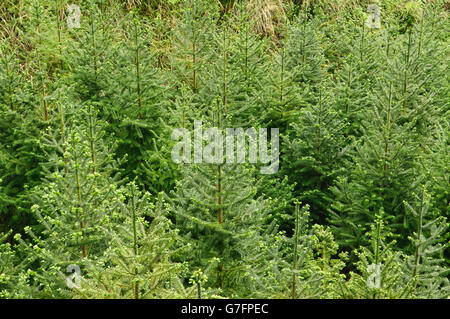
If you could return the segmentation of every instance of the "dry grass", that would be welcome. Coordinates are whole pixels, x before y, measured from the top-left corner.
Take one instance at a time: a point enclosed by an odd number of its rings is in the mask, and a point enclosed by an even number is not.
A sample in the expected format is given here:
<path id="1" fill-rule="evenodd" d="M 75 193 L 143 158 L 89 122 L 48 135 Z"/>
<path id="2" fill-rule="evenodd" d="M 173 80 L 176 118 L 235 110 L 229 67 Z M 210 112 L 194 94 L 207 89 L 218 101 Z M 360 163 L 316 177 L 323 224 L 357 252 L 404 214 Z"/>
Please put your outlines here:
<path id="1" fill-rule="evenodd" d="M 255 24 L 255 31 L 265 36 L 277 39 L 282 26 L 286 20 L 286 9 L 285 5 L 282 0 L 250 0 L 248 4 L 247 8 L 251 15 L 251 19 Z"/>

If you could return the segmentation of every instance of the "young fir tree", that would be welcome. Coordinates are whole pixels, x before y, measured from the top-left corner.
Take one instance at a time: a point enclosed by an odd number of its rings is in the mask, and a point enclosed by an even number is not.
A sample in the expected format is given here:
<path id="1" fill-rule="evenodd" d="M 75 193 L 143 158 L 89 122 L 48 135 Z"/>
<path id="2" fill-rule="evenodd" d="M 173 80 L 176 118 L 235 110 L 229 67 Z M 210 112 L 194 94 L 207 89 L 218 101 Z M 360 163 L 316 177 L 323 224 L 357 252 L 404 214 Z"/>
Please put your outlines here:
<path id="1" fill-rule="evenodd" d="M 176 242 L 178 238 L 177 232 L 173 229 L 172 224 L 167 217 L 167 207 L 160 197 L 155 205 L 151 202 L 150 194 L 140 192 L 135 183 L 131 183 L 127 186 L 126 199 L 121 205 L 121 211 L 115 220 L 118 225 L 114 227 L 111 242 L 104 254 L 102 266 L 87 269 L 88 273 L 82 282 L 81 289 L 77 290 L 77 296 L 84 298 L 132 298 L 136 299 L 145 298 L 164 298 L 173 294 L 171 283 L 180 272 L 182 264 L 171 261 L 172 256 L 179 254 L 180 247 L 177 248 Z"/>
<path id="2" fill-rule="evenodd" d="M 208 282 L 203 286 L 221 290 L 225 296 L 251 296 L 262 290 L 256 288 L 259 284 L 262 273 L 267 273 L 270 264 L 265 265 L 262 258 L 257 258 L 262 247 L 270 247 L 273 243 L 270 232 L 264 224 L 270 205 L 270 201 L 260 198 L 256 198 L 256 187 L 250 170 L 241 164 L 228 164 L 224 161 L 220 162 L 220 145 L 213 146 L 210 155 L 207 150 L 213 144 L 204 146 L 203 159 L 206 163 L 183 164 L 182 171 L 183 175 L 171 197 L 172 208 L 177 225 L 186 239 L 192 246 L 193 250 L 188 259 L 191 269 L 201 269 L 208 278 Z M 201 133 L 198 127 L 194 134 Z M 219 125 L 214 120 L 213 125 Z M 272 262 L 277 262 L 278 257 Z"/>
<path id="3" fill-rule="evenodd" d="M 266 87 L 268 92 L 262 103 L 266 105 L 267 113 L 265 117 L 272 127 L 279 127 L 282 134 L 286 132 L 290 123 L 296 120 L 299 110 L 314 95 L 308 92 L 317 93 L 316 89 L 316 85 L 322 82 L 325 78 L 326 73 L 325 64 L 326 64 L 317 31 L 318 21 L 309 19 L 304 10 L 301 15 L 290 25 L 286 26 L 286 38 L 278 52 L 273 59 L 271 74 L 268 85 Z"/>
<path id="4" fill-rule="evenodd" d="M 405 34 L 399 36 L 399 55 L 393 58 L 393 62 L 389 66 L 391 73 L 391 77 L 395 79 L 394 83 L 397 87 L 398 92 L 393 98 L 401 103 L 404 117 L 403 121 L 407 123 L 413 123 L 416 130 L 414 137 L 423 149 L 431 142 L 429 138 L 438 114 L 441 113 L 441 106 L 438 102 L 440 100 L 435 98 L 436 92 L 440 90 L 440 69 L 436 62 L 440 58 L 433 53 L 438 51 L 432 35 L 430 36 L 425 17 L 422 17 L 419 25 L 409 25 Z M 427 49 L 433 52 L 426 55 L 424 53 Z M 426 38 L 426 43 L 421 42 Z"/>
<path id="5" fill-rule="evenodd" d="M 287 41 L 286 45 L 287 55 L 289 58 L 287 62 L 287 68 L 293 70 L 295 73 L 294 81 L 301 85 L 309 84 L 313 85 L 321 82 L 325 77 L 326 70 L 325 66 L 326 62 L 323 51 L 321 47 L 321 41 L 319 33 L 317 31 L 319 28 L 319 21 L 316 19 L 310 19 L 305 11 L 303 11 L 290 27 L 287 34 Z"/>
<path id="6" fill-rule="evenodd" d="M 286 66 L 287 60 L 286 48 L 283 46 L 274 54 L 269 68 L 268 77 L 264 84 L 264 94 L 257 102 L 264 106 L 263 118 L 261 122 L 268 126 L 278 127 L 282 133 L 287 131 L 288 125 L 290 124 L 298 113 L 298 107 L 301 103 L 301 97 L 299 94 L 299 87 L 294 83 L 295 73 Z"/>
<path id="7" fill-rule="evenodd" d="M 363 118 L 364 110 L 370 108 L 370 97 L 379 69 L 382 47 L 380 41 L 380 36 L 378 32 L 373 32 L 363 24 L 359 26 L 350 25 L 347 30 L 342 31 L 343 33 L 340 39 L 345 45 L 341 50 L 343 56 L 340 68 L 336 72 L 336 82 L 335 87 L 336 103 L 337 107 L 342 114 L 342 118 L 349 123 L 346 129 L 346 136 L 351 136 L 360 137 L 362 133 L 361 122 Z"/>
<path id="8" fill-rule="evenodd" d="M 415 149 L 418 145 L 411 137 L 412 127 L 402 123 L 402 105 L 394 100 L 395 89 L 391 81 L 379 83 L 372 100 L 372 107 L 365 111 L 365 120 L 363 120 L 363 139 L 357 145 L 351 155 L 354 167 L 347 176 L 339 178 L 332 190 L 335 198 L 331 204 L 330 215 L 330 220 L 339 243 L 343 247 L 355 248 L 362 244 L 367 242 L 366 234 L 377 213 L 383 208 L 386 212 L 385 219 L 390 230 L 394 230 L 397 235 L 405 234 L 407 227 L 405 210 L 401 203 L 401 199 L 408 200 L 418 178 L 416 168 Z"/>
<path id="9" fill-rule="evenodd" d="M 262 88 L 263 83 L 261 83 L 265 75 L 267 44 L 264 40 L 259 38 L 255 33 L 256 23 L 252 18 L 252 14 L 248 11 L 249 1 L 241 1 L 235 4 L 235 13 L 231 18 L 233 31 L 238 33 L 236 41 L 237 52 L 236 57 L 236 63 L 240 69 L 241 82 L 243 86 L 242 89 L 247 94 L 249 98 L 256 95 Z"/>
<path id="10" fill-rule="evenodd" d="M 436 15 L 427 5 L 423 10 L 422 16 L 418 22 L 410 24 L 404 34 L 400 34 L 392 46 L 398 52 L 387 61 L 388 75 L 392 79 L 395 93 L 393 99 L 401 103 L 405 122 L 413 123 L 417 131 L 417 138 L 421 145 L 426 144 L 436 118 L 443 115 L 445 103 L 440 97 L 445 85 L 442 79 L 447 72 L 443 62 L 446 51 L 442 41 L 438 41 L 441 30 L 445 26 L 445 22 L 436 23 Z"/>
<path id="11" fill-rule="evenodd" d="M 206 106 L 206 112 L 211 112 L 211 106 L 220 102 L 223 114 L 224 126 L 229 127 L 248 125 L 249 121 L 255 121 L 254 115 L 259 113 L 255 111 L 253 101 L 248 96 L 244 89 L 245 85 L 242 82 L 242 62 L 241 55 L 246 53 L 244 49 L 243 53 L 237 46 L 239 33 L 232 30 L 232 22 L 231 18 L 227 16 L 223 16 L 220 21 L 220 25 L 211 34 L 211 45 L 218 49 L 215 51 L 211 50 L 208 56 L 208 61 L 212 66 L 205 72 L 204 79 L 204 88 L 198 95 L 200 102 Z"/>
<path id="12" fill-rule="evenodd" d="M 305 205 L 300 210 L 299 203 L 296 203 L 295 211 L 293 215 L 294 223 L 294 232 L 291 238 L 283 237 L 279 237 L 281 244 L 272 247 L 270 251 L 274 256 L 282 255 L 283 259 L 278 263 L 274 263 L 268 276 L 265 280 L 277 282 L 276 286 L 267 282 L 265 286 L 268 298 L 290 298 L 295 299 L 299 298 L 303 299 L 310 298 L 336 298 L 340 296 L 341 285 L 345 284 L 345 275 L 341 273 L 344 268 L 347 257 L 346 253 L 337 254 L 338 248 L 330 229 L 317 224 L 310 227 L 309 206 Z"/>
<path id="13" fill-rule="evenodd" d="M 95 262 L 109 245 L 111 238 L 110 229 L 117 211 L 121 194 L 115 161 L 111 158 L 113 154 L 110 146 L 103 144 L 104 128 L 96 119 L 96 113 L 89 104 L 87 111 L 77 107 L 78 118 L 68 125 L 66 142 L 63 146 L 57 133 L 48 132 L 47 143 L 53 147 L 53 153 L 49 154 L 49 163 L 43 167 L 46 177 L 43 184 L 34 190 L 32 211 L 38 222 L 37 227 L 26 227 L 25 231 L 32 239 L 29 245 L 21 239 L 21 246 L 34 261 L 36 272 L 34 284 L 39 290 L 39 295 L 43 297 L 70 297 L 70 293 L 64 282 L 65 267 L 75 264 L 82 268 L 84 264 Z"/>
<path id="14" fill-rule="evenodd" d="M 273 54 L 264 86 L 262 96 L 256 101 L 264 107 L 263 116 L 261 122 L 267 126 L 279 128 L 282 135 L 287 130 L 288 126 L 296 116 L 298 112 L 298 107 L 302 102 L 301 96 L 299 92 L 300 88 L 295 84 L 295 71 L 287 67 L 288 58 L 286 47 L 282 46 Z"/>
<path id="15" fill-rule="evenodd" d="M 314 93 L 310 92 L 312 103 L 306 105 L 299 113 L 297 121 L 292 124 L 284 139 L 285 147 L 281 169 L 281 173 L 289 175 L 296 184 L 294 193 L 297 199 L 310 205 L 313 221 L 322 223 L 326 218 L 325 213 L 329 205 L 330 192 L 329 187 L 334 184 L 337 177 L 343 174 L 345 164 L 346 141 L 344 136 L 345 128 L 345 123 L 340 119 L 339 112 L 335 107 L 335 103 L 331 93 L 324 90 L 326 86 L 322 86 L 315 98 Z"/>
<path id="16" fill-rule="evenodd" d="M 42 21 L 42 17 L 47 16 L 39 2 L 34 2 L 32 9 L 32 14 L 29 27 L 30 29 L 27 34 L 31 33 L 29 41 L 36 47 L 32 50 L 30 59 L 34 65 L 35 72 L 34 76 L 36 80 L 34 84 L 35 91 L 39 92 L 39 99 L 40 105 L 38 108 L 38 115 L 39 113 L 45 122 L 49 120 L 48 91 L 52 89 L 50 87 L 49 89 L 48 70 L 47 64 L 44 58 L 46 52 L 44 48 L 48 46 L 48 43 L 42 43 L 46 36 L 48 37 L 48 30 L 44 30 L 42 30 L 41 23 L 43 24 L 49 21 Z M 47 31 L 47 34 L 44 32 Z"/>
<path id="17" fill-rule="evenodd" d="M 163 137 L 162 129 L 166 118 L 164 110 L 169 107 L 167 89 L 163 83 L 164 79 L 162 71 L 156 67 L 156 61 L 151 40 L 151 33 L 149 21 L 140 18 L 135 14 L 130 14 L 123 25 L 125 39 L 118 50 L 117 65 L 113 78 L 115 82 L 113 95 L 114 101 L 107 111 L 110 121 L 108 129 L 118 141 L 118 157 L 127 156 L 127 161 L 124 165 L 124 174 L 132 179 L 137 176 L 137 182 L 145 189 L 149 189 L 155 192 L 165 189 L 170 189 L 173 185 L 173 174 L 165 168 L 169 156 L 167 152 L 161 152 Z"/>
<path id="18" fill-rule="evenodd" d="M 215 260 L 216 266 L 208 274 L 208 286 L 223 289 L 226 296 L 231 296 L 237 293 L 241 295 L 250 293 L 251 270 L 255 270 L 255 265 L 249 265 L 245 261 L 253 256 L 258 248 L 258 242 L 261 238 L 261 230 L 267 210 L 266 201 L 253 199 L 255 188 L 251 186 L 249 173 L 238 166 L 204 164 L 193 166 L 185 166 L 183 170 L 184 175 L 173 195 L 173 207 L 178 227 L 182 230 L 182 234 L 193 247 L 193 254 L 189 260 L 192 267 L 204 270 Z"/>
<path id="19" fill-rule="evenodd" d="M 395 250 L 395 240 L 388 242 L 388 238 L 393 234 L 386 231 L 384 221 L 384 213 L 381 209 L 378 215 L 377 214 L 368 234 L 370 245 L 360 247 L 356 252 L 358 259 L 356 265 L 357 271 L 350 273 L 350 280 L 340 287 L 341 298 L 385 299 L 398 299 L 411 298 L 413 289 L 411 281 L 405 281 L 403 275 L 404 254 Z"/>
<path id="20" fill-rule="evenodd" d="M 449 122 L 442 119 L 441 123 L 437 124 L 437 128 L 434 135 L 432 143 L 424 154 L 424 156 L 420 166 L 425 174 L 427 180 L 432 181 L 428 186 L 428 191 L 430 194 L 430 208 L 433 216 L 441 215 L 444 216 L 450 216 L 450 202 L 449 187 L 448 187 L 450 179 L 449 146 Z M 445 254 L 447 266 L 450 262 L 449 254 L 450 252 L 448 246 L 444 254 Z M 447 235 L 444 234 L 444 239 L 448 241 L 450 240 L 450 235 L 447 231 Z"/>
<path id="21" fill-rule="evenodd" d="M 180 25 L 174 31 L 174 51 L 172 55 L 173 59 L 171 63 L 175 81 L 176 87 L 185 86 L 189 87 L 194 93 L 198 93 L 203 87 L 204 75 L 206 64 L 206 57 L 209 47 L 209 34 L 210 30 L 213 26 L 213 22 L 217 17 L 215 13 L 217 13 L 217 3 L 213 3 L 203 0 L 185 0 L 183 4 L 184 8 Z"/>
<path id="22" fill-rule="evenodd" d="M 265 71 L 267 66 L 266 53 L 267 47 L 266 42 L 255 34 L 255 22 L 252 18 L 252 13 L 248 8 L 249 4 L 247 0 L 242 2 L 236 3 L 229 15 L 221 17 L 220 32 L 214 37 L 218 47 L 221 48 L 217 55 L 212 57 L 216 62 L 217 68 L 216 75 L 209 72 L 210 83 L 214 83 L 214 78 L 222 78 L 221 86 L 216 89 L 216 95 L 221 96 L 227 106 L 225 111 L 230 118 L 230 125 L 237 126 L 249 125 L 247 123 L 260 123 L 263 112 L 263 105 L 260 101 L 264 83 Z"/>
<path id="23" fill-rule="evenodd" d="M 313 258 L 314 258 L 312 245 L 313 241 L 311 230 L 308 224 L 309 220 L 309 209 L 308 204 L 300 208 L 300 203 L 297 202 L 293 216 L 294 222 L 294 232 L 292 238 L 285 238 L 282 252 L 284 256 L 280 266 L 273 269 L 272 274 L 270 278 L 279 284 L 267 286 L 273 290 L 270 296 L 272 298 L 288 298 L 297 299 L 314 298 L 319 297 L 321 292 L 320 287 L 321 276 L 316 273 L 317 269 L 314 265 Z"/>
<path id="24" fill-rule="evenodd" d="M 312 246 L 314 253 L 314 261 L 311 263 L 315 270 L 315 276 L 320 277 L 320 298 L 338 298 L 340 295 L 340 287 L 345 283 L 345 274 L 342 273 L 349 255 L 345 252 L 339 253 L 339 246 L 336 242 L 330 227 L 317 224 L 312 225 Z"/>
<path id="25" fill-rule="evenodd" d="M 419 298 L 448 298 L 450 295 L 450 286 L 448 278 L 449 270 L 444 264 L 443 253 L 444 249 L 448 246 L 448 242 L 441 243 L 445 239 L 444 235 L 448 228 L 448 224 L 444 216 L 439 216 L 435 217 L 430 210 L 430 197 L 427 193 L 423 187 L 420 195 L 415 195 L 415 204 L 404 202 L 410 214 L 409 218 L 416 229 L 409 238 L 412 243 L 414 252 L 409 258 L 406 263 L 407 278 L 411 278 L 414 284 L 414 295 Z"/>
<path id="26" fill-rule="evenodd" d="M 2 88 L 0 92 L 0 148 L 0 199 L 0 230 L 6 231 L 12 228 L 14 232 L 19 231 L 26 225 L 32 223 L 32 220 L 27 212 L 30 206 L 26 199 L 28 189 L 40 183 L 41 169 L 39 165 L 45 158 L 43 151 L 43 147 L 40 143 L 41 136 L 48 124 L 44 119 L 43 112 L 40 108 L 41 104 L 38 100 L 38 95 L 33 94 L 33 85 L 27 78 L 27 72 L 19 72 L 22 67 L 19 62 L 17 53 L 8 41 L 1 41 L 0 46 L 0 84 Z"/>
<path id="27" fill-rule="evenodd" d="M 109 120 L 106 113 L 109 108 L 112 98 L 111 93 L 114 89 L 110 76 L 114 67 L 113 59 L 117 56 L 117 50 L 112 40 L 112 35 L 116 31 L 111 20 L 106 19 L 107 16 L 95 2 L 91 0 L 81 7 L 83 17 L 81 21 L 81 28 L 71 30 L 74 40 L 68 49 L 67 55 L 63 57 L 67 62 L 70 73 L 70 80 L 74 87 L 77 97 L 82 102 L 97 102 L 97 105 L 100 109 L 100 114 L 105 120 Z M 117 14 L 117 8 L 112 6 L 109 13 L 112 15 Z"/>

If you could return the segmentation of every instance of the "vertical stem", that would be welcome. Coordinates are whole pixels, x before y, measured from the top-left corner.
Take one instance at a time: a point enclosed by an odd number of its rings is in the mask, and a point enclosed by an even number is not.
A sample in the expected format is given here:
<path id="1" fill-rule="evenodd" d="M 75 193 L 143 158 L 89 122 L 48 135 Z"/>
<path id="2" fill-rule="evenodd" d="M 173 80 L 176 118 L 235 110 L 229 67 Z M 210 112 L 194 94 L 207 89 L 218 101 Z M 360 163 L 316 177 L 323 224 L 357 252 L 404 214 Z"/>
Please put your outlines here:
<path id="1" fill-rule="evenodd" d="M 227 68 L 226 70 L 227 62 L 226 39 L 226 25 L 223 28 L 223 102 L 222 100 L 224 109 L 226 109 L 227 101 L 227 95 L 226 76 Z M 223 211 L 222 206 L 223 202 L 222 193 L 222 167 L 219 163 L 218 168 L 218 182 L 217 186 L 218 202 L 218 221 L 220 225 L 223 223 Z M 218 115 L 218 123 L 219 129 L 222 129 L 221 124 L 221 110 L 219 110 Z"/>
<path id="2" fill-rule="evenodd" d="M 405 58 L 404 74 L 403 89 L 403 103 L 402 101 L 403 107 L 403 111 L 407 110 L 406 109 L 406 100 L 408 76 L 408 70 L 410 57 L 411 39 L 412 27 L 409 31 L 408 40 L 407 54 Z"/>
<path id="3" fill-rule="evenodd" d="M 294 245 L 294 253 L 293 268 L 292 289 L 292 299 L 296 299 L 296 280 L 297 278 L 296 273 L 297 269 L 298 249 L 298 237 L 299 227 L 298 222 L 299 216 L 299 207 L 297 203 L 295 210 L 295 224 Z"/>
<path id="4" fill-rule="evenodd" d="M 386 59 L 389 59 L 390 44 L 389 29 L 388 27 L 387 29 L 387 36 L 386 51 Z"/>
<path id="5" fill-rule="evenodd" d="M 247 15 L 246 17 L 244 10 L 244 4 L 241 3 L 239 9 L 240 7 L 240 30 L 244 30 L 244 80 L 246 84 L 247 91 L 250 87 L 248 71 L 249 57 L 249 47 L 248 49 L 249 43 L 248 45 L 249 39 L 249 28 L 248 23 L 246 20 Z"/>
<path id="6" fill-rule="evenodd" d="M 365 26 L 363 23 L 362 28 L 361 34 L 360 47 L 360 60 L 362 63 L 363 59 L 363 48 L 364 42 L 365 36 L 364 38 L 365 32 Z"/>
<path id="7" fill-rule="evenodd" d="M 419 220 L 417 232 L 417 237 L 418 243 L 415 248 L 415 257 L 413 273 L 413 277 L 416 277 L 417 273 L 417 270 L 420 258 L 420 246 L 421 246 L 420 242 L 422 234 L 423 215 L 424 197 L 424 193 L 422 189 L 421 205 L 420 208 L 419 216 Z"/>
<path id="8" fill-rule="evenodd" d="M 418 51 L 417 55 L 419 59 L 420 59 L 422 48 L 422 44 L 423 38 L 422 40 L 423 34 L 423 20 L 424 22 L 423 12 L 422 14 L 420 26 L 418 46 Z M 418 65 L 417 63 L 414 71 L 417 72 L 418 72 Z"/>
<path id="9" fill-rule="evenodd" d="M 285 64 L 284 57 L 285 52 L 283 47 L 281 54 L 281 73 L 280 90 L 280 102 L 283 102 L 284 78 L 284 62 Z"/>
<path id="10" fill-rule="evenodd" d="M 222 167 L 220 163 L 217 168 L 218 170 L 217 191 L 218 215 L 218 222 L 221 227 L 223 223 L 223 210 L 222 206 L 223 202 L 222 193 Z M 221 260 L 218 266 L 218 277 L 219 285 L 222 289 L 223 281 L 223 271 L 224 265 L 222 261 Z M 221 124 L 221 113 L 219 110 L 218 119 L 218 126 L 221 130 L 222 129 Z M 220 249 L 222 250 L 223 241 L 220 238 L 218 244 Z"/>
<path id="11" fill-rule="evenodd" d="M 44 107 L 44 117 L 45 121 L 48 121 L 48 108 L 46 99 L 46 95 L 45 84 L 43 79 L 43 75 L 41 75 L 42 94 L 42 98 Z"/>
<path id="12" fill-rule="evenodd" d="M 351 79 L 352 71 L 352 63 L 350 60 L 349 67 L 347 81 L 347 88 L 348 88 L 346 92 L 346 108 L 345 110 L 347 114 L 349 111 L 349 92 L 351 89 L 352 77 Z"/>
<path id="13" fill-rule="evenodd" d="M 377 266 L 380 262 L 379 258 L 380 256 L 380 247 L 381 225 L 382 222 L 381 217 L 380 218 L 377 223 L 376 238 L 375 255 L 375 262 Z"/>
<path id="14" fill-rule="evenodd" d="M 305 40 L 306 42 L 306 31 L 307 17 L 307 13 L 305 12 L 304 16 L 303 27 L 302 44 L 302 58 L 301 60 L 303 65 L 305 63 L 306 59 L 305 46 L 306 48 Z"/>
<path id="15" fill-rule="evenodd" d="M 90 18 L 91 34 L 92 40 L 93 60 L 93 64 L 95 77 L 95 81 L 97 81 L 98 75 L 97 58 L 97 54 L 95 38 L 94 18 L 93 8 L 91 6 Z"/>
<path id="16" fill-rule="evenodd" d="M 198 92 L 197 85 L 197 77 L 196 66 L 196 40 L 194 36 L 193 47 L 193 92 L 196 93 Z"/>
<path id="17" fill-rule="evenodd" d="M 136 221 L 135 200 L 135 187 L 133 184 L 131 187 L 132 194 L 131 198 L 132 210 L 132 217 L 133 237 L 133 251 L 135 259 L 136 261 L 136 257 L 138 254 L 137 234 Z M 135 299 L 139 299 L 139 283 L 135 277 L 134 286 L 134 291 Z M 137 278 L 138 273 L 138 269 L 136 267 L 135 270 L 135 274 Z"/>
<path id="18" fill-rule="evenodd" d="M 37 68 L 39 72 L 40 76 L 39 77 L 41 88 L 41 99 L 43 107 L 44 113 L 44 119 L 47 123 L 48 119 L 48 107 L 46 97 L 46 89 L 44 77 L 44 70 L 42 66 L 41 55 L 37 52 L 35 58 L 37 61 Z M 36 22 L 35 29 L 36 27 L 36 33 L 40 35 L 40 24 L 38 21 L 40 20 L 40 16 L 42 13 L 38 4 L 34 9 L 36 11 L 32 12 L 35 14 L 34 19 Z M 40 42 L 40 37 L 39 35 L 38 38 L 38 45 Z"/>
<path id="19" fill-rule="evenodd" d="M 47 123 L 48 119 L 48 107 L 46 97 L 46 89 L 44 77 L 44 72 L 41 61 L 41 57 L 38 52 L 37 54 L 36 52 L 37 67 L 40 74 L 39 79 L 40 79 L 41 91 L 41 98 L 44 111 L 44 119 Z M 35 16 L 35 21 L 39 21 L 41 14 L 40 9 L 37 5 L 34 12 Z M 36 29 L 37 34 L 40 34 L 40 26 L 39 22 L 37 22 Z M 38 36 L 38 43 L 40 43 L 40 36 Z"/>
<path id="20" fill-rule="evenodd" d="M 13 91 L 11 83 L 12 83 L 10 68 L 10 64 L 6 55 L 4 55 L 4 61 L 8 83 L 9 101 L 10 110 L 14 110 L 13 99 L 12 101 Z"/>
<path id="21" fill-rule="evenodd" d="M 226 83 L 227 79 L 226 75 L 227 69 L 227 57 L 226 38 L 226 31 L 227 26 L 225 24 L 223 27 L 223 105 L 225 106 L 227 103 L 227 92 L 226 94 L 227 87 Z"/>
<path id="22" fill-rule="evenodd" d="M 380 257 L 381 237 L 381 232 L 382 222 L 382 218 L 381 215 L 377 221 L 376 237 L 375 250 L 375 270 L 377 277 L 378 275 L 378 267 L 381 267 L 380 262 Z M 375 290 L 373 293 L 373 299 L 375 299 L 377 295 L 377 291 Z"/>
<path id="23" fill-rule="evenodd" d="M 89 104 L 89 114 L 88 118 L 89 122 L 89 132 L 90 148 L 92 164 L 92 173 L 95 174 L 96 170 L 96 156 L 94 142 L 94 137 L 95 139 L 94 132 L 94 119 L 92 115 L 92 105 Z"/>
<path id="24" fill-rule="evenodd" d="M 73 137 L 72 141 L 74 153 L 75 168 L 76 184 L 78 203 L 79 208 L 81 205 L 81 191 L 79 175 L 78 161 L 78 157 L 76 145 L 76 142 Z M 85 258 L 87 257 L 87 249 L 85 244 L 82 244 L 82 257 Z M 82 216 L 80 216 L 79 222 L 82 233 L 84 232 L 84 224 L 82 220 Z M 83 234 L 82 240 L 84 241 L 84 236 Z"/>
<path id="25" fill-rule="evenodd" d="M 67 158 L 65 152 L 66 152 L 65 141 L 66 143 L 65 136 L 65 132 L 64 119 L 62 106 L 61 99 L 61 94 L 59 90 L 58 91 L 58 108 L 59 112 L 60 126 L 61 134 L 63 145 L 63 152 L 65 171 L 66 176 L 68 172 L 68 163 Z"/>
<path id="26" fill-rule="evenodd" d="M 249 55 L 248 50 L 249 52 L 248 43 L 249 38 L 248 40 L 249 35 L 247 27 L 245 30 L 245 80 L 247 84 L 247 89 L 249 89 L 250 85 L 249 77 L 248 72 L 249 74 L 249 66 L 248 68 L 249 62 Z"/>
<path id="27" fill-rule="evenodd" d="M 192 53 L 193 73 L 193 92 L 196 93 L 198 92 L 197 83 L 197 55 L 196 57 L 197 51 L 197 33 L 196 24 L 192 25 L 193 29 L 193 34 Z M 193 13 L 192 21 L 195 21 L 196 17 L 196 2 L 194 2 Z"/>
<path id="28" fill-rule="evenodd" d="M 384 174 L 386 174 L 387 169 L 387 165 L 389 149 L 390 134 L 391 116 L 392 93 L 392 82 L 390 82 L 389 93 L 388 107 L 387 114 L 386 127 L 385 146 L 384 166 L 383 167 Z"/>
<path id="29" fill-rule="evenodd" d="M 61 15 L 60 10 L 61 12 L 59 0 L 57 0 L 56 5 L 56 14 L 57 30 L 58 42 L 58 46 L 60 57 L 60 69 L 64 68 L 63 67 L 62 53 L 61 42 L 61 32 L 60 21 Z"/>
<path id="30" fill-rule="evenodd" d="M 222 193 L 222 170 L 221 165 L 218 165 L 218 184 L 217 188 L 218 196 L 218 204 L 219 208 L 218 209 L 218 220 L 219 224 L 223 224 L 223 211 L 222 206 L 223 202 Z"/>
<path id="31" fill-rule="evenodd" d="M 140 64 L 139 53 L 139 48 L 138 31 L 137 22 L 136 20 L 134 25 L 135 37 L 134 36 L 135 43 L 135 61 L 136 73 L 137 89 L 137 93 L 138 111 L 139 109 L 138 118 L 142 118 L 141 110 L 142 106 L 141 84 Z"/>
<path id="32" fill-rule="evenodd" d="M 322 120 L 321 122 L 322 112 L 322 88 L 319 92 L 319 112 L 317 132 L 317 155 L 316 160 L 319 160 L 321 148 L 321 141 L 322 143 L 321 134 L 321 128 Z"/>
<path id="33" fill-rule="evenodd" d="M 423 24 L 424 20 L 423 13 L 422 14 L 420 26 L 419 39 L 418 56 L 422 55 L 421 54 L 422 44 L 423 39 L 422 41 L 423 33 Z"/>

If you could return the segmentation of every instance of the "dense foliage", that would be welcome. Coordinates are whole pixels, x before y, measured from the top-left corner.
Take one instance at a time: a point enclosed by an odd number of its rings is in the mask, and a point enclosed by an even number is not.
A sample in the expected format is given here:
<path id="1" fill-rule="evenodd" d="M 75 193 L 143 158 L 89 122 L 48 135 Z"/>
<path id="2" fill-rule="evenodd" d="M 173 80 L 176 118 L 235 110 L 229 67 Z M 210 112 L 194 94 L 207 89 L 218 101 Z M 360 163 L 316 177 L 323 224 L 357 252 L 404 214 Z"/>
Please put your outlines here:
<path id="1" fill-rule="evenodd" d="M 450 298 L 450 267 L 448 220 L 450 213 L 449 139 L 450 95 L 448 1 L 252 0 L 151 0 L 4 0 L 0 5 L 0 298 Z M 280 134 L 279 169 L 273 174 L 264 174 L 261 163 L 200 162 L 178 163 L 172 159 L 174 129 L 193 132 L 198 121 L 206 128 L 277 128 Z M 77 10 L 74 4 L 80 6 L 80 26 L 76 26 Z"/>

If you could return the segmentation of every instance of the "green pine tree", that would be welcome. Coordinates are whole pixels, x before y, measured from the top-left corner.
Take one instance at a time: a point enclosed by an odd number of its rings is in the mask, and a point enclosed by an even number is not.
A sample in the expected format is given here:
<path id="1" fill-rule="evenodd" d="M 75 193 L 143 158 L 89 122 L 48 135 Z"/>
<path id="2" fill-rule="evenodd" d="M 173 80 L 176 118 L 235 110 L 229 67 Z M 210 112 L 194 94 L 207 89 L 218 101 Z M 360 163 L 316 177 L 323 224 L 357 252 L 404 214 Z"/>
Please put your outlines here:
<path id="1" fill-rule="evenodd" d="M 178 239 L 177 231 L 173 229 L 171 222 L 167 217 L 167 207 L 160 197 L 155 205 L 151 203 L 150 194 L 140 192 L 134 182 L 127 185 L 126 202 L 121 204 L 122 208 L 115 221 L 118 225 L 114 227 L 111 241 L 103 256 L 104 261 L 100 267 L 87 268 L 88 273 L 77 293 L 80 298 L 132 298 L 136 299 L 147 298 L 163 298 L 172 293 L 171 282 L 180 272 L 182 264 L 173 262 L 170 258 L 180 253 L 180 247 L 176 243 Z"/>
<path id="2" fill-rule="evenodd" d="M 415 204 L 404 202 L 410 214 L 409 218 L 416 229 L 410 238 L 413 245 L 414 252 L 407 261 L 406 266 L 408 274 L 414 282 L 414 292 L 417 297 L 422 298 L 448 298 L 450 295 L 450 287 L 448 278 L 449 272 L 448 268 L 444 266 L 443 251 L 448 246 L 448 242 L 442 243 L 443 235 L 448 230 L 448 224 L 444 216 L 440 216 L 434 217 L 429 209 L 430 207 L 430 197 L 426 192 L 424 188 L 422 188 L 420 195 L 415 195 Z"/>

